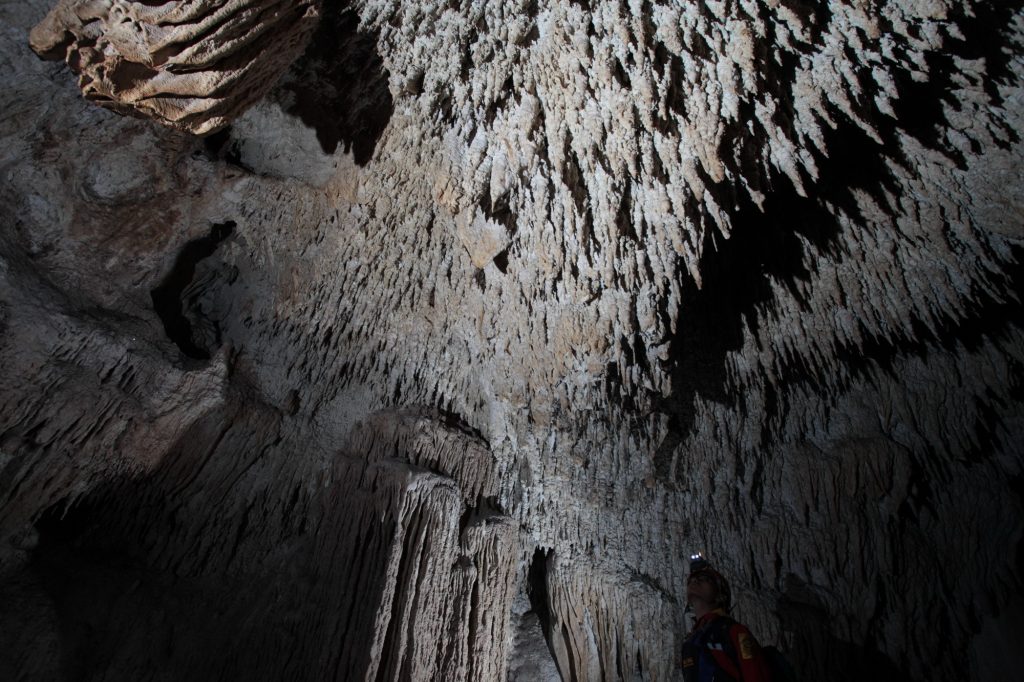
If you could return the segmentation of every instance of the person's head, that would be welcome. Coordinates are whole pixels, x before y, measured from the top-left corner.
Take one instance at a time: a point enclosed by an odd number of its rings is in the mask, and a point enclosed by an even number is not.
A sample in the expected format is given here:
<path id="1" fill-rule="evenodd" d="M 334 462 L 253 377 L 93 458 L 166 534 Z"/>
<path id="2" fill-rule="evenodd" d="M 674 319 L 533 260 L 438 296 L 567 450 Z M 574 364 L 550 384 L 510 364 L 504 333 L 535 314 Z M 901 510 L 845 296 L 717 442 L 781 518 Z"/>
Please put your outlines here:
<path id="1" fill-rule="evenodd" d="M 698 619 L 714 609 L 721 609 L 728 611 L 731 606 L 731 591 L 728 583 L 720 573 L 702 561 L 703 565 L 692 570 L 687 580 L 687 601 Z"/>

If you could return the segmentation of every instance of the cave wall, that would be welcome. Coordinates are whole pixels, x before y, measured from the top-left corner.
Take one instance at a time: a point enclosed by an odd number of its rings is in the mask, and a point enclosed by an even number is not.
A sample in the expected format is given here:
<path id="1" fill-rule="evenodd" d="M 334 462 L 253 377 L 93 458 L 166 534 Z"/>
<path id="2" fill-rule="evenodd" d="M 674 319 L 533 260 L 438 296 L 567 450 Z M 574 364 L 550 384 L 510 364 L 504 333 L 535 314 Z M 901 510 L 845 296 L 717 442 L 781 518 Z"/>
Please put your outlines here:
<path id="1" fill-rule="evenodd" d="M 733 580 L 737 613 L 764 643 L 779 644 L 807 679 L 998 679 L 1016 661 L 1024 564 L 1021 264 L 1024 209 L 1020 2 L 553 2 L 324 2 L 308 48 L 264 97 L 227 127 L 201 138 L 86 103 L 68 67 L 36 59 L 27 36 L 51 8 L 34 0 L 0 3 L 0 169 L 0 539 L 0 640 L 0 676 L 15 679 L 542 679 L 679 679 L 687 555 L 701 549 Z"/>

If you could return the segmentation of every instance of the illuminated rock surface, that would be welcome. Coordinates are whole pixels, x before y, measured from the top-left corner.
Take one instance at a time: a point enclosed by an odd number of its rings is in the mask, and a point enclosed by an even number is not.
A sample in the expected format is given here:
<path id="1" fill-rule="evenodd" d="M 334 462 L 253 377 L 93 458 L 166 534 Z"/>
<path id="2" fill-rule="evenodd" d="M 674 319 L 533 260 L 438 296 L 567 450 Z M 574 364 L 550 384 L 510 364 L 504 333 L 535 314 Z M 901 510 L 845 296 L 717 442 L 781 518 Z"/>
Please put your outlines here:
<path id="1" fill-rule="evenodd" d="M 134 113 L 160 121 L 172 127 L 200 134 L 221 128 L 263 96 L 306 45 L 306 39 L 316 24 L 318 0 L 62 0 L 32 32 L 30 44 L 37 53 L 47 58 L 64 59 L 77 74 L 84 97 L 121 113 Z"/>
<path id="2" fill-rule="evenodd" d="M 790 656 L 806 680 L 999 680 L 1020 657 L 1024 561 L 1023 268 L 1024 17 L 1017 2 L 481 2 L 325 2 L 309 46 L 258 103 L 240 96 L 231 127 L 203 139 L 85 102 L 64 63 L 38 60 L 28 38 L 52 7 L 32 0 L 0 3 L 0 595 L 0 679 L 263 680 L 527 680 L 678 679 L 687 554 L 702 548 L 733 581 L 738 617 Z M 186 120 L 135 104 L 140 113 L 198 132 L 223 125 L 220 109 L 193 109 Z M 106 2 L 89 6 L 163 12 L 166 4 Z M 198 13 L 232 3 L 187 2 Z M 278 70 L 292 58 L 268 54 Z"/>

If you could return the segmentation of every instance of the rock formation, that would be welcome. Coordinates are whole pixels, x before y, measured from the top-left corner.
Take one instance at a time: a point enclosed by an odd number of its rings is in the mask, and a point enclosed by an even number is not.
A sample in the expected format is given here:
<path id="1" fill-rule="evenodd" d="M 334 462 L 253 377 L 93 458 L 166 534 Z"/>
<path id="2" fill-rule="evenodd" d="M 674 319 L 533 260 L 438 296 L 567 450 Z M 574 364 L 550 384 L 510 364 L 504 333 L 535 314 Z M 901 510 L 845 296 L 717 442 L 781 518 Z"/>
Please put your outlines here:
<path id="1" fill-rule="evenodd" d="M 86 98 L 121 113 L 137 113 L 181 130 L 202 134 L 221 128 L 266 94 L 287 67 L 301 53 L 316 22 L 318 0 L 168 0 L 164 2 L 140 0 L 60 0 L 47 17 L 32 30 L 30 43 L 40 56 L 64 60 L 79 76 L 79 86 Z"/>
<path id="2" fill-rule="evenodd" d="M 989 680 L 1020 668 L 1024 569 L 1024 240 L 1024 11 L 1017 0 L 889 2 L 775 0 L 406 2 L 325 0 L 308 47 L 293 64 L 312 2 L 61 3 L 31 39 L 39 51 L 58 49 L 102 104 L 155 119 L 125 118 L 81 99 L 66 66 L 36 58 L 28 34 L 51 10 L 42 0 L 0 4 L 0 359 L 0 679 L 678 680 L 688 554 L 701 549 L 733 580 L 737 616 L 790 657 L 805 679 Z M 265 34 L 225 18 L 226 42 L 191 18 L 180 53 L 153 51 L 172 16 L 212 17 L 257 5 L 292 28 Z M 204 66 L 236 39 L 249 70 L 155 68 L 195 50 Z"/>

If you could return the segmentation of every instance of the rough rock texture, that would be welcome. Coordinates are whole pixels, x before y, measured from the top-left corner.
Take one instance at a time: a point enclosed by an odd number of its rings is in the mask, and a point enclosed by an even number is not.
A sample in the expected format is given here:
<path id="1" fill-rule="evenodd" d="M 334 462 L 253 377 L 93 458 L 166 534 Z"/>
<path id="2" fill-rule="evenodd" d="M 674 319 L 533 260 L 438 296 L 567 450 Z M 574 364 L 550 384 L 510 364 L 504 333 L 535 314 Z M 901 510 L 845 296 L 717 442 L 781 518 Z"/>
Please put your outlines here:
<path id="1" fill-rule="evenodd" d="M 222 128 L 266 94 L 287 67 L 301 53 L 316 23 L 318 0 L 167 0 L 162 2 L 127 0 L 62 0 L 31 32 L 31 48 L 45 58 L 62 59 L 78 74 L 80 88 L 86 98 L 118 112 L 151 117 L 171 127 L 200 134 Z"/>
<path id="2" fill-rule="evenodd" d="M 0 170 L 0 600 L 0 679 L 544 679 L 555 665 L 563 680 L 678 680 L 686 556 L 701 548 L 733 579 L 737 613 L 761 639 L 786 651 L 805 679 L 1000 680 L 1020 659 L 1024 564 L 1024 272 L 1023 13 L 1020 2 L 705 1 L 697 2 L 327 2 L 313 43 L 270 93 L 227 130 L 202 140 L 83 103 L 64 67 L 37 61 L 26 44 L 46 5 L 0 1 Z"/>

